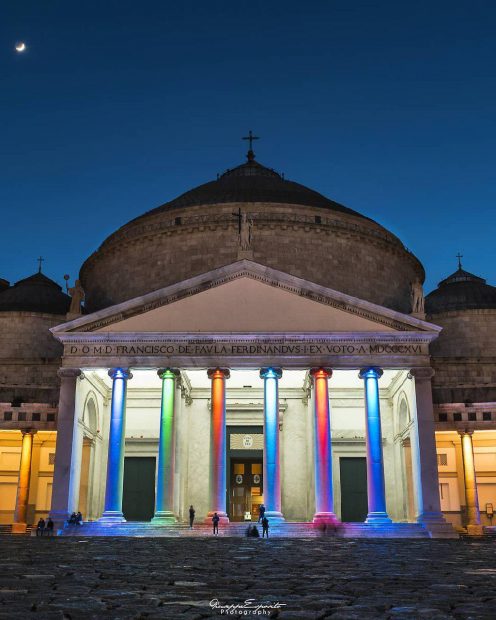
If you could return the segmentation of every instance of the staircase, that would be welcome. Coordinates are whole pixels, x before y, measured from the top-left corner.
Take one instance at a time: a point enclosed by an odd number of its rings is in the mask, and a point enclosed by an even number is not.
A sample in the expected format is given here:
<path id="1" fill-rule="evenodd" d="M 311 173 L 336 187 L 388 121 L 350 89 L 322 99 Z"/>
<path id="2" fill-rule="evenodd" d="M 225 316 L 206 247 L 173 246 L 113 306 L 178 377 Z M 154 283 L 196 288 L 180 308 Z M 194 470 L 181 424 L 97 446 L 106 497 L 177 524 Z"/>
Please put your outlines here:
<path id="1" fill-rule="evenodd" d="M 10 524 L 1 524 L 0 527 L 0 537 L 10 536 L 13 535 L 12 532 L 12 525 Z M 28 525 L 25 534 L 14 534 L 17 536 L 21 535 L 22 536 L 30 536 L 33 528 L 32 525 Z"/>
<path id="2" fill-rule="evenodd" d="M 270 524 L 269 535 L 275 538 L 316 538 L 324 536 L 334 536 L 350 538 L 429 538 L 429 533 L 422 525 L 414 523 L 396 523 L 384 525 L 371 525 L 363 523 L 346 523 L 341 525 L 336 532 L 321 527 L 308 522 L 274 522 Z M 158 525 L 146 522 L 109 523 L 100 522 L 87 522 L 80 526 L 68 526 L 58 532 L 59 536 L 96 537 L 108 536 L 196 538 L 201 537 L 212 537 L 212 525 L 202 523 L 196 524 L 192 530 L 184 523 Z M 233 523 L 219 525 L 219 538 L 233 537 L 238 538 L 245 537 L 248 523 Z M 257 526 L 261 536 L 262 532 L 261 527 Z"/>

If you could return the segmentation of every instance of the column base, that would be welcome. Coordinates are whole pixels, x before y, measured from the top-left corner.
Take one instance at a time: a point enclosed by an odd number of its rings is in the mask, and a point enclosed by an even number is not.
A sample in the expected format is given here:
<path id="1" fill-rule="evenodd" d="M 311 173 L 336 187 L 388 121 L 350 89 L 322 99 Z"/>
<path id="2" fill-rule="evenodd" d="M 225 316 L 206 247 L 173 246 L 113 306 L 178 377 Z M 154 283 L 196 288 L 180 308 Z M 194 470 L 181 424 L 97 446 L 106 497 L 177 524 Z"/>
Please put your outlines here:
<path id="1" fill-rule="evenodd" d="M 25 523 L 20 522 L 18 523 L 14 523 L 12 524 L 11 533 L 14 534 L 25 534 L 27 530 L 27 524 Z"/>
<path id="2" fill-rule="evenodd" d="M 427 530 L 431 538 L 459 538 L 459 535 L 450 522 L 447 522 L 444 516 L 441 512 L 425 512 L 417 516 L 417 522 Z"/>
<path id="3" fill-rule="evenodd" d="M 313 523 L 318 524 L 328 524 L 335 525 L 340 523 L 338 519 L 335 514 L 336 513 L 330 512 L 319 512 L 314 515 L 313 519 Z"/>
<path id="4" fill-rule="evenodd" d="M 391 519 L 386 512 L 369 512 L 365 521 L 366 525 L 367 524 L 375 525 L 388 524 L 392 523 L 392 519 Z"/>
<path id="5" fill-rule="evenodd" d="M 484 529 L 482 525 L 478 524 L 471 524 L 473 525 L 468 525 L 466 526 L 467 534 L 471 536 L 482 536 L 484 533 Z"/>
<path id="6" fill-rule="evenodd" d="M 71 513 L 64 511 L 52 511 L 48 514 L 54 523 L 54 531 L 61 529 L 63 529 L 67 524 Z"/>
<path id="7" fill-rule="evenodd" d="M 264 515 L 269 521 L 274 523 L 277 522 L 283 522 L 286 520 L 285 519 L 282 513 L 278 511 L 272 511 L 266 510 Z"/>
<path id="8" fill-rule="evenodd" d="M 151 520 L 151 523 L 156 524 L 167 524 L 176 523 L 177 519 L 172 511 L 157 511 L 154 516 Z"/>
<path id="9" fill-rule="evenodd" d="M 223 511 L 215 510 L 217 511 L 209 511 L 209 512 L 204 520 L 204 523 L 212 525 L 212 518 L 216 512 L 219 517 L 219 524 L 227 524 L 230 522 L 227 513 Z"/>
<path id="10" fill-rule="evenodd" d="M 98 520 L 98 522 L 105 523 L 125 523 L 126 521 L 122 512 L 123 511 L 105 511 L 102 515 Z"/>

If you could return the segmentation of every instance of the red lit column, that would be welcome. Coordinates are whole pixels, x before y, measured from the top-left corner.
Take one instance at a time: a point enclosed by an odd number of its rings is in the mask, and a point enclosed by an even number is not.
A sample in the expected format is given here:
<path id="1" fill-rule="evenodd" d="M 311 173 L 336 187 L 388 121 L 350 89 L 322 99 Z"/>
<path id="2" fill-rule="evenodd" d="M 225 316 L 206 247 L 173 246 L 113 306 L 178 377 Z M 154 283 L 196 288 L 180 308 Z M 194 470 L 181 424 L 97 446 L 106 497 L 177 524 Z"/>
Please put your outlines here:
<path id="1" fill-rule="evenodd" d="M 332 465 L 331 431 L 330 424 L 330 409 L 328 385 L 328 380 L 332 375 L 332 369 L 314 368 L 310 372 L 313 379 L 314 395 L 313 399 L 315 422 L 315 494 L 316 510 L 313 521 L 318 523 L 335 522 L 336 518 L 334 513 L 333 496 Z"/>
<path id="2" fill-rule="evenodd" d="M 229 370 L 217 368 L 208 370 L 208 376 L 211 380 L 211 449 L 210 472 L 210 505 L 211 509 L 207 515 L 206 522 L 210 523 L 212 516 L 216 511 L 222 522 L 229 522 L 226 510 L 226 388 L 225 383 L 230 375 Z"/>

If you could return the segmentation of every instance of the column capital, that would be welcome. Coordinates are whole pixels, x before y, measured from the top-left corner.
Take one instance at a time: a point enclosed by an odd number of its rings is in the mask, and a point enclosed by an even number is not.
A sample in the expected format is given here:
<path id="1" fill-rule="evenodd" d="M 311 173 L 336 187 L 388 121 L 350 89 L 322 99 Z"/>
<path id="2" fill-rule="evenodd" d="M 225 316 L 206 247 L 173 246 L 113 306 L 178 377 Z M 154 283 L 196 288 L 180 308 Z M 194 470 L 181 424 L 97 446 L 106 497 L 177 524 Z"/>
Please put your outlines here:
<path id="1" fill-rule="evenodd" d="M 318 378 L 331 378 L 333 373 L 332 368 L 316 367 L 315 368 L 311 368 L 309 372 L 311 377 Z"/>
<path id="2" fill-rule="evenodd" d="M 166 367 L 168 368 L 161 368 L 157 370 L 157 372 L 158 376 L 162 379 L 167 378 L 176 378 L 180 376 L 180 370 L 176 368 L 170 368 Z"/>
<path id="3" fill-rule="evenodd" d="M 359 376 L 360 379 L 373 378 L 378 379 L 383 375 L 383 371 L 381 368 L 375 367 L 368 367 L 360 369 Z"/>
<path id="4" fill-rule="evenodd" d="M 472 429 L 457 429 L 457 433 L 462 437 L 465 435 L 467 435 L 471 436 L 474 434 L 474 430 Z"/>
<path id="5" fill-rule="evenodd" d="M 30 434 L 34 436 L 38 432 L 37 429 L 27 428 L 25 429 L 20 429 L 23 437 L 28 434 Z"/>
<path id="6" fill-rule="evenodd" d="M 61 378 L 75 378 L 79 377 L 82 373 L 81 369 L 77 368 L 71 368 L 61 367 L 57 372 L 58 376 Z"/>
<path id="7" fill-rule="evenodd" d="M 280 368 L 266 367 L 260 369 L 260 377 L 263 378 L 275 378 L 280 379 L 282 376 L 282 369 Z"/>
<path id="8" fill-rule="evenodd" d="M 208 369 L 207 374 L 210 379 L 215 378 L 220 378 L 229 379 L 230 377 L 230 370 L 226 368 L 210 368 L 212 369 Z"/>
<path id="9" fill-rule="evenodd" d="M 116 379 L 126 379 L 124 380 L 132 379 L 132 373 L 131 373 L 129 368 L 111 368 L 108 372 L 109 378 L 110 376 L 113 380 Z"/>
<path id="10" fill-rule="evenodd" d="M 434 369 L 430 367 L 422 367 L 420 368 L 414 368 L 410 369 L 409 374 L 414 377 L 416 381 L 430 381 L 433 377 L 435 373 Z"/>

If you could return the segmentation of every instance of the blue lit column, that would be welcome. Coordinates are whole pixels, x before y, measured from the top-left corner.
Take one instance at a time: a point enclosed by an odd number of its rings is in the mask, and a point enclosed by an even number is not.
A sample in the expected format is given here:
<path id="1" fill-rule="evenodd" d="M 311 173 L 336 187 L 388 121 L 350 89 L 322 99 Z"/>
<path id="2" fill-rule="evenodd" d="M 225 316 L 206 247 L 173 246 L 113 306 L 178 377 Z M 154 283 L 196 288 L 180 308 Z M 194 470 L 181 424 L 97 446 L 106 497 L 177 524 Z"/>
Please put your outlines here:
<path id="1" fill-rule="evenodd" d="M 174 448 L 175 422 L 174 418 L 175 404 L 176 378 L 179 374 L 179 370 L 167 368 L 158 370 L 158 374 L 162 381 L 160 428 L 156 492 L 156 508 L 154 518 L 151 520 L 155 523 L 172 523 L 176 521 L 173 511 L 174 473 Z"/>
<path id="2" fill-rule="evenodd" d="M 265 515 L 273 520 L 284 520 L 281 511 L 281 496 L 279 450 L 279 416 L 278 381 L 282 375 L 282 370 L 277 368 L 262 368 L 259 375 L 264 379 L 264 447 L 263 470 L 263 497 L 266 510 Z"/>
<path id="3" fill-rule="evenodd" d="M 111 406 L 106 489 L 104 511 L 100 521 L 121 522 L 125 521 L 122 509 L 125 439 L 125 422 L 127 381 L 133 377 L 128 369 L 117 368 L 109 370 L 109 375 L 113 379 Z"/>
<path id="4" fill-rule="evenodd" d="M 384 372 L 378 368 L 366 368 L 361 370 L 359 376 L 364 379 L 365 393 L 366 427 L 367 471 L 368 513 L 365 523 L 391 523 L 386 510 L 386 505 L 384 471 L 380 411 L 380 402 L 378 380 Z"/>

